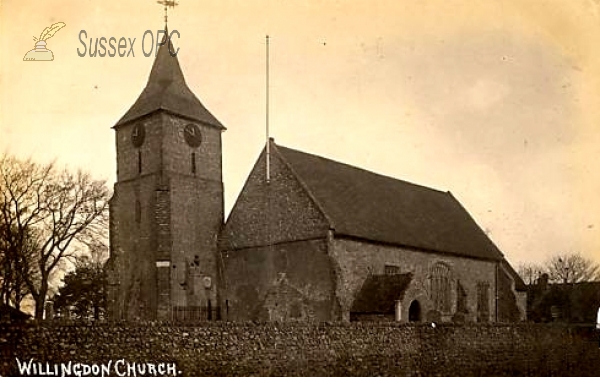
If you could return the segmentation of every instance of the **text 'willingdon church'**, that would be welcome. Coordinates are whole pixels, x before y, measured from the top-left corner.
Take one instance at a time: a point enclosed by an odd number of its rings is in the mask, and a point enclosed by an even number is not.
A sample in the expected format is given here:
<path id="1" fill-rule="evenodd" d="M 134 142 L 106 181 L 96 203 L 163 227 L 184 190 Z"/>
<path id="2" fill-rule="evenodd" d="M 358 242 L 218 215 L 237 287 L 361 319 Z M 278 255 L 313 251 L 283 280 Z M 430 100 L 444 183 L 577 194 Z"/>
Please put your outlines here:
<path id="1" fill-rule="evenodd" d="M 269 142 L 269 178 L 266 173 L 266 147 L 259 156 L 226 222 L 224 218 L 221 141 L 225 127 L 206 109 L 186 84 L 177 56 L 170 55 L 171 41 L 160 47 L 146 85 L 139 98 L 115 126 L 117 158 L 117 180 L 110 206 L 110 258 L 107 265 L 109 280 L 109 317 L 118 320 L 182 320 L 191 321 L 224 320 L 330 321 L 343 320 L 462 321 L 478 322 L 523 320 L 525 315 L 525 286 L 499 250 L 450 192 L 443 192 L 392 178 Z"/>

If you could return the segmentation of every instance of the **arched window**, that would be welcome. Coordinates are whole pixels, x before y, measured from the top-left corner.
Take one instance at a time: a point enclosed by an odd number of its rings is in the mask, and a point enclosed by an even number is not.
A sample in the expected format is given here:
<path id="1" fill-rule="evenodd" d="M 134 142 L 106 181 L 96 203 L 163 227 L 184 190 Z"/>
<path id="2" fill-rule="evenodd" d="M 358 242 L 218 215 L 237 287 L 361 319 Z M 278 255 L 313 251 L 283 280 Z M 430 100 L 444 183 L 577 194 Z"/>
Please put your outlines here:
<path id="1" fill-rule="evenodd" d="M 490 318 L 490 299 L 489 294 L 490 288 L 490 284 L 486 282 L 477 282 L 477 322 L 489 322 Z"/>
<path id="2" fill-rule="evenodd" d="M 430 281 L 430 285 L 431 289 L 430 294 L 435 310 L 445 313 L 449 313 L 451 310 L 451 288 L 450 269 L 445 263 L 437 263 L 431 268 Z"/>

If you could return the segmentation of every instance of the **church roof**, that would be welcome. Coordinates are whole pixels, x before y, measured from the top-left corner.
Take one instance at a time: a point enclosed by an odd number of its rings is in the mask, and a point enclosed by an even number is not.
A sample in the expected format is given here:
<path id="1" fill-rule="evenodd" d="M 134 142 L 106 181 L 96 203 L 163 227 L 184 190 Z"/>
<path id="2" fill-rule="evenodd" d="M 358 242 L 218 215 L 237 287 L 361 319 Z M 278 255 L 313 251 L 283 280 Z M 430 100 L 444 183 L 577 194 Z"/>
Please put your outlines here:
<path id="1" fill-rule="evenodd" d="M 370 313 L 389 314 L 395 312 L 395 304 L 396 300 L 401 300 L 412 279 L 412 274 L 385 274 L 381 275 L 369 275 L 365 280 L 353 303 L 351 310 L 354 313 Z"/>
<path id="2" fill-rule="evenodd" d="M 369 171 L 321 157 L 276 145 L 271 141 L 274 150 L 283 158 L 328 219 L 335 234 L 389 244 L 476 258 L 492 260 L 501 260 L 504 256 L 450 192 L 444 192 L 374 173 Z"/>
<path id="3" fill-rule="evenodd" d="M 25 313 L 18 309 L 12 307 L 3 303 L 0 303 L 0 321 L 12 321 L 10 322 L 24 321 L 32 317 L 29 314 Z"/>
<path id="4" fill-rule="evenodd" d="M 177 51 L 169 38 L 169 43 L 165 43 L 159 48 L 148 79 L 147 85 L 133 105 L 117 123 L 115 127 L 119 126 L 151 113 L 161 110 L 198 121 L 224 130 L 223 125 L 209 112 L 188 87 L 186 83 L 176 55 L 170 55 Z"/>
<path id="5" fill-rule="evenodd" d="M 504 259 L 502 262 L 502 266 L 508 273 L 514 281 L 515 285 L 515 290 L 523 292 L 523 291 L 527 291 L 527 286 L 523 280 L 520 276 L 514 269 L 509 262 Z"/>

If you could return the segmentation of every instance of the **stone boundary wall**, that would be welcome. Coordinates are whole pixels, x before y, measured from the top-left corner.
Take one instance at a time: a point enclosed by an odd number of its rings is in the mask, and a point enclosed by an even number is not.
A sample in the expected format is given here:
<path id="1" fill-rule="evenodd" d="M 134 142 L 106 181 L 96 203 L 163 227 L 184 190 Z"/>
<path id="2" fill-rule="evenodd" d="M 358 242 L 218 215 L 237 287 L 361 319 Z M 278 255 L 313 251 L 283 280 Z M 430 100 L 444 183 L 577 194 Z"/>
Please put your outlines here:
<path id="1" fill-rule="evenodd" d="M 600 376 L 600 350 L 594 329 L 544 325 L 438 325 L 382 323 L 323 323 L 319 324 L 295 323 L 246 323 L 212 322 L 190 326 L 164 323 L 34 324 L 16 325 L 0 324 L 0 377 L 28 375 L 19 371 L 16 358 L 21 362 L 43 363 L 34 374 L 31 368 L 29 375 L 42 376 L 61 376 L 62 364 L 71 367 L 71 375 L 88 376 L 142 375 L 141 371 L 126 373 L 128 365 L 146 366 L 145 376 L 173 374 L 173 370 L 164 367 L 175 363 L 178 376 L 461 376 Z M 105 365 L 109 373 L 101 373 L 100 365 Z"/>

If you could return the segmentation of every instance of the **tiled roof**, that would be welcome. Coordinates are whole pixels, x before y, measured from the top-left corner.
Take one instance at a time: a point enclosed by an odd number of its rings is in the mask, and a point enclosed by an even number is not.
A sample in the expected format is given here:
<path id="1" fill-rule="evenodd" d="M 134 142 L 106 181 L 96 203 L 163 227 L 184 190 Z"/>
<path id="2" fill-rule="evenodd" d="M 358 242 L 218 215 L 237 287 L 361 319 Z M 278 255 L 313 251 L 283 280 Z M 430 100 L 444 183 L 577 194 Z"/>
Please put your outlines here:
<path id="1" fill-rule="evenodd" d="M 515 290 L 520 291 L 527 291 L 527 286 L 523 280 L 520 276 L 506 259 L 502 260 L 502 265 L 512 278 L 514 280 L 515 284 Z"/>
<path id="2" fill-rule="evenodd" d="M 176 52 L 170 40 L 168 44 L 163 44 L 159 49 L 148 79 L 147 85 L 134 104 L 117 123 L 116 127 L 156 111 L 162 110 L 210 125 L 219 128 L 224 129 L 223 125 L 209 112 L 188 87 L 186 83 L 176 55 L 172 56 L 169 50 Z"/>
<path id="3" fill-rule="evenodd" d="M 31 317 L 30 315 L 10 306 L 0 302 L 0 320 L 20 321 L 29 319 Z"/>
<path id="4" fill-rule="evenodd" d="M 452 194 L 417 185 L 310 154 L 276 145 L 272 142 L 273 150 L 280 154 L 309 192 L 330 222 L 336 235 L 347 236 L 401 246 L 489 260 L 501 260 L 503 255 Z"/>
<path id="5" fill-rule="evenodd" d="M 411 281 L 411 274 L 385 274 L 383 275 L 369 275 L 363 284 L 354 301 L 351 312 L 356 313 L 370 313 L 387 314 L 394 313 L 395 309 L 395 302 L 402 299 L 407 288 Z"/>

